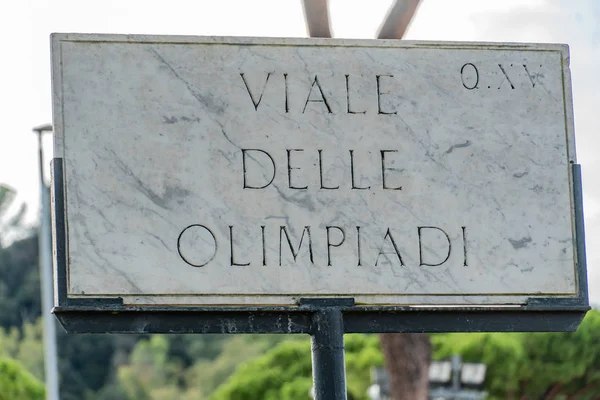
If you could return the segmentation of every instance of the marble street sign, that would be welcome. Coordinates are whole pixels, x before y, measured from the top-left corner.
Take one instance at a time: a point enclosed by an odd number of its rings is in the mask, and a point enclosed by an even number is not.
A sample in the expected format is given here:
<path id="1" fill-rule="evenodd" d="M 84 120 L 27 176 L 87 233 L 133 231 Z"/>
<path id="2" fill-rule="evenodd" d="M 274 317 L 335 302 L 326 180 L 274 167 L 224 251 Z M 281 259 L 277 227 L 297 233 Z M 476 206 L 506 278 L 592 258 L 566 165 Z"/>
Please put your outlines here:
<path id="1" fill-rule="evenodd" d="M 300 297 L 352 297 L 362 305 L 521 305 L 531 298 L 573 298 L 579 294 L 572 164 L 576 164 L 568 46 L 555 44 L 500 44 L 386 41 L 56 34 L 52 37 L 55 161 L 61 163 L 66 229 L 54 235 L 65 239 L 67 252 L 66 280 L 68 298 L 122 298 L 125 305 L 294 305 Z"/>

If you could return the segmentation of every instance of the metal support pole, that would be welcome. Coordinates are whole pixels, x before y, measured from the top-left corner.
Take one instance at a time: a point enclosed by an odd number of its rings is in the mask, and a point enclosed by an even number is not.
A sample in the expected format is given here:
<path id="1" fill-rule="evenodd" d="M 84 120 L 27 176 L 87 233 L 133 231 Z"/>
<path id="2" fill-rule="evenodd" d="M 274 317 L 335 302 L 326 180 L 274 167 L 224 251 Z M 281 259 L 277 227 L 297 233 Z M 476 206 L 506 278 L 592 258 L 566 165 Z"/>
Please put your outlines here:
<path id="1" fill-rule="evenodd" d="M 328 0 L 303 0 L 303 8 L 308 32 L 310 37 L 314 37 L 331 38 L 332 36 L 330 25 L 328 6 Z"/>
<path id="2" fill-rule="evenodd" d="M 382 24 L 377 35 L 377 39 L 402 39 L 419 5 L 420 0 L 396 0 L 389 10 L 387 15 Z"/>
<path id="3" fill-rule="evenodd" d="M 43 329 L 44 339 L 44 348 L 45 352 L 44 357 L 45 368 L 46 400 L 59 400 L 59 386 L 57 366 L 56 323 L 51 311 L 53 304 L 52 253 L 51 249 L 50 204 L 49 192 L 45 183 L 43 167 L 44 163 L 42 141 L 42 133 L 53 129 L 48 125 L 32 129 L 38 134 L 39 177 L 40 181 L 41 201 L 41 219 L 39 237 L 39 259 Z"/>
<path id="4" fill-rule="evenodd" d="M 460 378 L 462 361 L 462 356 L 454 354 L 451 359 L 452 371 L 452 390 L 456 393 L 460 392 L 461 386 L 461 382 Z"/>
<path id="5" fill-rule="evenodd" d="M 342 313 L 339 307 L 328 307 L 316 311 L 313 315 L 313 327 L 311 336 L 312 352 L 313 383 L 316 400 L 347 400 L 346 389 L 345 366 L 344 354 L 343 321 Z"/>

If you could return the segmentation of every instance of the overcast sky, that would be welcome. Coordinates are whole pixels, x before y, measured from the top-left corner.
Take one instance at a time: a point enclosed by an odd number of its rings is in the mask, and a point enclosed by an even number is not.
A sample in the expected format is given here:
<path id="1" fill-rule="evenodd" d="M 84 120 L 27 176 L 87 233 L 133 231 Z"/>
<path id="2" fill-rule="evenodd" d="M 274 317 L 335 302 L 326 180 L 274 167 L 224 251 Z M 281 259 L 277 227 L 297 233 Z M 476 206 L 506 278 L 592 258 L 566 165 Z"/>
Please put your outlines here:
<path id="1" fill-rule="evenodd" d="M 0 7 L 0 35 L 2 47 L 2 61 L 0 65 L 0 103 L 3 123 L 0 132 L 0 183 L 9 184 L 18 191 L 20 201 L 28 203 L 33 211 L 39 207 L 38 193 L 36 139 L 30 128 L 51 121 L 50 63 L 49 36 L 51 32 L 118 33 L 208 35 L 300 37 L 306 35 L 300 0 L 23 0 L 19 1 L 3 1 Z M 578 160 L 583 169 L 588 264 L 591 300 L 600 305 L 600 187 L 595 183 L 600 170 L 599 153 L 600 83 L 600 0 L 423 0 L 405 38 L 411 40 L 436 40 L 534 42 L 566 43 L 570 45 Z M 341 38 L 373 38 L 392 0 L 329 0 L 334 35 Z M 51 156 L 51 137 L 45 139 L 47 161 Z M 36 219 L 36 212 L 31 212 L 30 220 Z"/>

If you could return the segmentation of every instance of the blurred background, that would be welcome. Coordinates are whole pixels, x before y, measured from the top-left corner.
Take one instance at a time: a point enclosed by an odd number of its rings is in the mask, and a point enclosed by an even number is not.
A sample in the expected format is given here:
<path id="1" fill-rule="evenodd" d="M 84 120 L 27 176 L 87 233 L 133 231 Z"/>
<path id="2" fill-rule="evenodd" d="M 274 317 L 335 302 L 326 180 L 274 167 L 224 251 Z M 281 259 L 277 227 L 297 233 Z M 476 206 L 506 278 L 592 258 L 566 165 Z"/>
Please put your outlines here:
<path id="1" fill-rule="evenodd" d="M 38 137 L 31 130 L 51 122 L 51 100 L 49 34 L 53 32 L 296 37 L 308 36 L 301 0 L 22 0 L 4 0 L 0 5 L 0 39 L 2 46 L 0 69 L 0 225 L 0 400 L 45 398 L 43 328 L 41 314 L 38 229 L 41 219 Z M 346 340 L 349 399 L 416 399 L 410 390 L 411 383 L 429 386 L 429 398 L 481 398 L 508 399 L 600 399 L 600 314 L 592 310 L 576 334 L 441 334 L 428 337 L 349 335 Z M 308 337 L 282 336 L 207 336 L 66 335 L 57 327 L 58 377 L 61 399 L 185 399 L 261 399 L 309 399 L 311 384 L 310 346 Z M 578 161 L 582 165 L 590 300 L 594 306 L 600 304 L 600 185 L 595 184 L 600 170 L 598 126 L 600 90 L 600 0 L 421 0 L 403 37 L 407 40 L 569 43 L 570 48 Z M 332 34 L 337 38 L 374 38 L 394 0 L 329 0 L 329 13 Z M 52 146 L 50 134 L 42 134 L 44 177 L 48 183 Z M 430 366 L 412 360 L 420 357 L 402 349 L 421 349 L 421 355 L 441 361 Z M 396 356 L 397 369 L 389 366 L 390 358 Z M 51 387 L 47 398 L 58 399 Z"/>

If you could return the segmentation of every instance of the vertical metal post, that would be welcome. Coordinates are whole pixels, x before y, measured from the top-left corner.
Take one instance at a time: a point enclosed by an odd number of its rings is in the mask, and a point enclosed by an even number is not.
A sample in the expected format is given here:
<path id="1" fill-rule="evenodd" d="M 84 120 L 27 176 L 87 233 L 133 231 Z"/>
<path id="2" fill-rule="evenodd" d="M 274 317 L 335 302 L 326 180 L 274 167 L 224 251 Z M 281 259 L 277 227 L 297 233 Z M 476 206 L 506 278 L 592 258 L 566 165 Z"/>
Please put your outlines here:
<path id="1" fill-rule="evenodd" d="M 460 377 L 461 371 L 462 359 L 460 355 L 453 355 L 451 359 L 452 371 L 452 389 L 455 393 L 459 392 L 461 388 Z"/>
<path id="2" fill-rule="evenodd" d="M 415 14 L 421 0 L 396 0 L 389 10 L 377 34 L 377 39 L 402 39 L 409 25 Z"/>
<path id="3" fill-rule="evenodd" d="M 311 336 L 312 350 L 313 385 L 316 400 L 347 400 L 346 387 L 344 351 L 344 339 L 343 318 L 342 313 L 339 307 L 327 307 L 316 311 L 313 315 L 313 327 Z"/>
<path id="4" fill-rule="evenodd" d="M 308 32 L 310 37 L 314 37 L 331 38 L 332 36 L 331 32 L 328 5 L 328 0 L 303 0 L 303 9 Z"/>
<path id="5" fill-rule="evenodd" d="M 42 132 L 52 130 L 51 126 L 47 125 L 32 129 L 38 134 L 38 145 L 39 173 L 41 196 L 41 220 L 39 236 L 39 263 L 40 273 L 42 313 L 45 356 L 44 354 L 45 372 L 46 394 L 46 400 L 59 400 L 59 390 L 57 365 L 56 327 L 54 318 L 51 312 L 53 304 L 52 253 L 51 249 L 50 204 L 49 192 L 45 184 L 43 164 Z"/>

